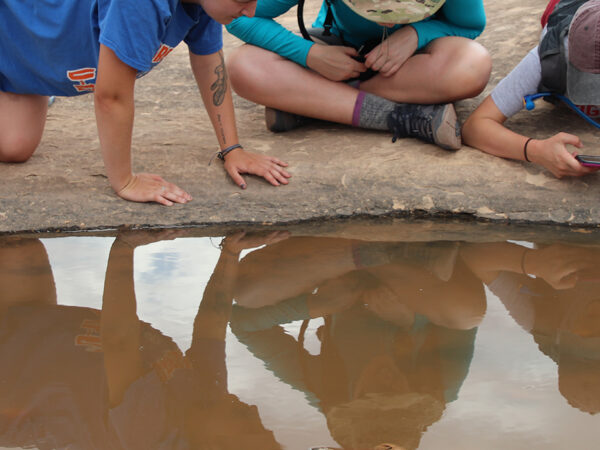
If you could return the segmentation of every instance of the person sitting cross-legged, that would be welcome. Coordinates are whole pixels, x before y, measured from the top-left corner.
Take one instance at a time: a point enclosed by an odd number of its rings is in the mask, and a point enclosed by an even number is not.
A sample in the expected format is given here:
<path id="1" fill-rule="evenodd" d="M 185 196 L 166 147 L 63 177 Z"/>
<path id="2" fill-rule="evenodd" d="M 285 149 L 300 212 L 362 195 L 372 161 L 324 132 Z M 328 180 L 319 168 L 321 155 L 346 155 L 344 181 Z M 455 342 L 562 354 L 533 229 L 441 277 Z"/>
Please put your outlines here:
<path id="1" fill-rule="evenodd" d="M 260 0 L 254 17 L 240 17 L 227 26 L 228 31 L 247 43 L 229 54 L 228 66 L 233 88 L 242 97 L 266 106 L 266 126 L 272 131 L 286 131 L 306 122 L 306 118 L 314 118 L 364 128 L 391 131 L 394 137 L 415 137 L 447 149 L 458 149 L 461 145 L 460 126 L 452 102 L 478 95 L 487 84 L 491 69 L 491 59 L 485 48 L 473 40 L 483 31 L 486 19 L 482 0 L 381 0 L 325 0 L 309 34 L 321 36 L 332 45 L 313 42 L 291 32 L 274 20 L 297 4 L 299 0 Z"/>

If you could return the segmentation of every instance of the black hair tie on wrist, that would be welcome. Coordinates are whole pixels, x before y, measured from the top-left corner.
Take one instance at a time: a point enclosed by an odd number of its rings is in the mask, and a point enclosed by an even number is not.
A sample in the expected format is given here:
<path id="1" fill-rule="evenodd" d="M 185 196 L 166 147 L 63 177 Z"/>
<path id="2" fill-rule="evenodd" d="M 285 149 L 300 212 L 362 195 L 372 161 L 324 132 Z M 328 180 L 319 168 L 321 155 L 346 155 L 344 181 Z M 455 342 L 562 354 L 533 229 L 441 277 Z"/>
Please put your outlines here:
<path id="1" fill-rule="evenodd" d="M 530 138 L 525 142 L 523 150 L 524 157 L 527 162 L 531 162 L 529 158 L 528 157 L 527 151 L 528 145 L 534 138 Z"/>

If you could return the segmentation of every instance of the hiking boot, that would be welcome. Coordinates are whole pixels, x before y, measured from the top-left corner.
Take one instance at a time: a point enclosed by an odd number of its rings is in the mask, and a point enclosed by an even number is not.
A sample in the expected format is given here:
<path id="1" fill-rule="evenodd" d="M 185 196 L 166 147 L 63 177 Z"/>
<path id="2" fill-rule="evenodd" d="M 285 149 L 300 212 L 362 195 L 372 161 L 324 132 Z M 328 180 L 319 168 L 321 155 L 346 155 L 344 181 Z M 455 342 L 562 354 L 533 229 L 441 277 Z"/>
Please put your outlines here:
<path id="1" fill-rule="evenodd" d="M 446 104 L 427 105 L 411 104 L 398 104 L 389 115 L 387 121 L 388 127 L 393 134 L 393 142 L 400 137 L 411 137 L 418 138 L 424 141 L 435 144 L 447 150 L 458 150 L 461 146 L 461 142 L 460 125 L 453 105 L 450 103 Z"/>
<path id="2" fill-rule="evenodd" d="M 309 119 L 306 117 L 265 106 L 265 121 L 267 129 L 273 132 L 283 132 L 292 130 L 308 123 Z"/>

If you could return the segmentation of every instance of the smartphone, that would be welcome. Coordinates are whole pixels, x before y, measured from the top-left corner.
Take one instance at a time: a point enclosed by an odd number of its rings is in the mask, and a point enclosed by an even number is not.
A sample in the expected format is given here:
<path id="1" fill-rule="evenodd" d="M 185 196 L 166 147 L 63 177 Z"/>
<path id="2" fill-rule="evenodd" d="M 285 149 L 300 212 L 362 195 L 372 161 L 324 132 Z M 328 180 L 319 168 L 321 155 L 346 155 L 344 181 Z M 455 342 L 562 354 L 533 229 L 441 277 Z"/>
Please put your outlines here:
<path id="1" fill-rule="evenodd" d="M 583 166 L 590 167 L 600 167 L 600 156 L 596 155 L 578 155 L 575 157 Z"/>

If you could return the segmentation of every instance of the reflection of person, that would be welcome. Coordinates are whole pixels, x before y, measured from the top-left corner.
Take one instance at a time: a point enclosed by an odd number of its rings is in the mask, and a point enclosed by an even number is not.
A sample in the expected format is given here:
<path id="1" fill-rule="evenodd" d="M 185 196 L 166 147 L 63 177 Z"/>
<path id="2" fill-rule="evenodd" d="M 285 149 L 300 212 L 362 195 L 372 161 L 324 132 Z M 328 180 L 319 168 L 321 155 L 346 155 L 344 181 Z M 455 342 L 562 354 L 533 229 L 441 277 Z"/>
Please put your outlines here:
<path id="1" fill-rule="evenodd" d="M 600 69 L 599 61 L 595 56 L 595 48 L 600 42 L 598 27 L 600 23 L 600 1 L 576 0 L 551 0 L 542 22 L 544 28 L 540 45 L 529 52 L 523 59 L 498 85 L 466 121 L 463 128 L 464 143 L 496 156 L 531 162 L 541 165 L 558 177 L 586 175 L 597 170 L 582 165 L 574 158 L 577 152 L 571 153 L 567 148 L 567 144 L 582 149 L 582 143 L 577 136 L 561 132 L 547 139 L 534 139 L 515 133 L 504 126 L 505 121 L 524 108 L 524 96 L 550 91 L 566 96 L 583 111 L 592 112 L 595 119 L 600 117 L 598 107 L 593 105 L 600 105 L 600 87 L 597 74 Z"/>
<path id="2" fill-rule="evenodd" d="M 58 305 L 52 272 L 44 246 L 39 240 L 28 238 L 5 238 L 0 241 L 0 371 L 0 447 L 37 448 L 114 448 L 104 421 L 105 387 L 99 331 L 99 311 L 89 308 Z"/>
<path id="3" fill-rule="evenodd" d="M 247 449 L 280 449 L 272 433 L 263 427 L 256 407 L 243 403 L 227 390 L 227 370 L 225 364 L 225 337 L 232 301 L 229 284 L 225 280 L 235 275 L 239 253 L 244 247 L 234 245 L 233 239 L 224 247 L 214 272 L 206 287 L 194 324 L 192 344 L 184 355 L 175 346 L 160 353 L 146 348 L 142 340 L 143 335 L 135 310 L 136 305 L 133 282 L 133 248 L 149 241 L 137 232 L 118 237 L 111 250 L 104 293 L 101 329 L 105 361 L 111 422 L 124 448 L 156 448 L 164 445 L 170 448 L 209 448 L 230 449 L 239 448 L 242 442 Z M 264 244 L 262 240 L 253 242 L 252 246 Z"/>
<path id="4" fill-rule="evenodd" d="M 102 312 L 89 308 L 56 305 L 56 297 L 52 275 L 43 245 L 35 239 L 12 240 L 0 247 L 0 285 L 5 293 L 0 300 L 0 447 L 79 448 L 121 448 L 128 449 L 171 448 L 239 448 L 241 441 L 248 450 L 280 449 L 272 433 L 264 428 L 255 406 L 247 405 L 227 391 L 227 373 L 225 365 L 225 331 L 232 305 L 227 283 L 221 283 L 224 277 L 234 277 L 239 251 L 244 248 L 231 239 L 221 255 L 215 273 L 207 286 L 195 323 L 192 345 L 185 355 L 170 338 L 137 318 L 133 278 L 133 253 L 137 246 L 177 236 L 178 231 L 158 232 L 122 232 L 116 238 L 111 249 L 106 275 Z M 252 246 L 264 244 L 264 239 L 252 241 Z"/>
<path id="5" fill-rule="evenodd" d="M 348 0 L 324 1 L 312 31 L 323 37 L 323 29 L 328 27 L 339 45 L 318 45 L 290 32 L 273 20 L 297 4 L 298 0 L 260 0 L 255 17 L 240 17 L 227 26 L 228 31 L 250 45 L 243 46 L 232 53 L 228 61 L 233 87 L 239 95 L 267 107 L 266 112 L 267 127 L 273 131 L 289 130 L 304 122 L 304 116 L 370 129 L 389 130 L 397 137 L 416 137 L 448 149 L 461 148 L 460 127 L 451 102 L 478 95 L 487 83 L 491 68 L 490 58 L 486 50 L 472 40 L 481 33 L 485 25 L 485 14 L 482 0 L 410 1 L 356 1 Z M 357 49 L 371 47 L 362 62 Z"/>
<path id="6" fill-rule="evenodd" d="M 324 414 L 333 437 L 345 448 L 354 449 L 416 448 L 425 429 L 440 418 L 446 403 L 455 400 L 469 367 L 476 330 L 485 310 L 485 298 L 481 283 L 457 257 L 457 247 L 446 243 L 370 243 L 337 239 L 293 237 L 246 255 L 240 263 L 235 305 L 232 313 L 231 328 L 241 342 L 282 380 L 305 394 L 309 402 Z M 317 332 L 321 345 L 320 353 L 314 356 L 303 348 L 303 330 L 298 341 L 284 332 L 282 324 L 303 319 L 305 331 L 308 319 L 322 316 L 326 322 Z"/>
<path id="7" fill-rule="evenodd" d="M 461 247 L 462 257 L 500 299 L 516 322 L 533 336 L 541 351 L 555 361 L 558 366 L 558 383 L 560 392 L 571 405 L 585 412 L 596 413 L 600 411 L 600 299 L 598 292 L 600 285 L 600 248 L 558 244 L 528 249 L 512 243 L 494 243 L 490 244 L 466 244 Z"/>
<path id="8" fill-rule="evenodd" d="M 477 296 L 460 291 L 462 286 L 469 292 L 473 280 L 467 276 L 463 282 L 445 283 L 452 278 L 462 277 L 465 271 L 454 274 L 454 267 L 459 248 L 452 243 L 420 242 L 411 243 L 399 242 L 371 242 L 334 238 L 293 237 L 247 255 L 241 260 L 235 287 L 236 303 L 247 308 L 255 308 L 276 303 L 314 291 L 319 286 L 315 294 L 308 297 L 307 304 L 314 313 L 313 317 L 320 317 L 341 309 L 352 302 L 358 295 L 330 295 L 327 290 L 334 291 L 344 288 L 351 294 L 354 286 L 359 292 L 368 287 L 371 291 L 369 308 L 383 309 L 388 305 L 386 291 L 403 300 L 394 304 L 404 304 L 416 295 L 414 305 L 419 313 L 425 313 L 429 316 L 439 315 L 435 322 L 445 326 L 465 320 L 465 312 L 470 309 L 474 323 L 481 318 L 485 309 L 477 302 L 470 306 L 461 307 Z M 427 279 L 435 292 L 443 284 L 446 290 L 444 305 L 438 305 L 435 293 L 430 295 L 427 289 L 415 292 L 409 291 L 422 279 Z M 386 320 L 390 318 L 392 310 L 385 308 Z M 430 312 L 426 308 L 430 301 L 434 306 Z M 375 298 L 377 290 L 382 294 L 380 299 Z M 318 270 L 306 270 L 306 267 L 318 267 Z M 327 300 L 319 299 L 322 294 Z M 409 284 L 404 284 L 405 279 L 409 280 Z M 465 328 L 471 327 L 464 323 Z"/>
<path id="9" fill-rule="evenodd" d="M 241 15 L 254 15 L 255 0 L 161 0 L 140 3 L 115 0 L 73 0 L 58 2 L 38 2 L 35 6 L 19 0 L 5 0 L 0 5 L 0 162 L 23 162 L 29 159 L 40 142 L 46 120 L 48 95 L 72 96 L 93 92 L 100 144 L 109 182 L 116 193 L 124 199 L 141 202 L 153 201 L 166 205 L 189 202 L 191 195 L 154 174 L 133 174 L 131 167 L 131 141 L 134 111 L 134 87 L 136 78 L 150 71 L 184 39 L 190 50 L 191 65 L 225 160 L 225 168 L 236 184 L 246 187 L 240 173 L 250 173 L 262 176 L 275 185 L 286 182 L 289 175 L 283 168 L 286 164 L 277 159 L 245 152 L 238 144 L 232 100 L 222 52 L 222 25 Z"/>

